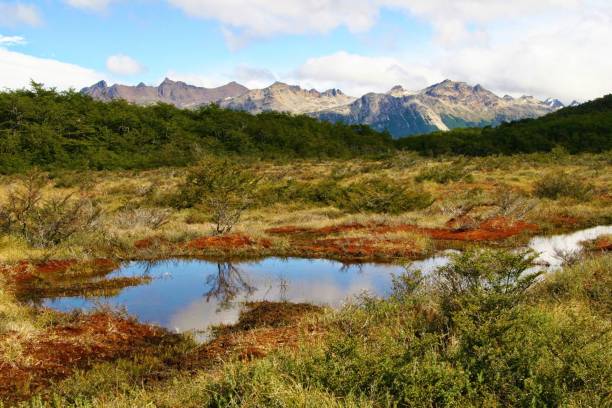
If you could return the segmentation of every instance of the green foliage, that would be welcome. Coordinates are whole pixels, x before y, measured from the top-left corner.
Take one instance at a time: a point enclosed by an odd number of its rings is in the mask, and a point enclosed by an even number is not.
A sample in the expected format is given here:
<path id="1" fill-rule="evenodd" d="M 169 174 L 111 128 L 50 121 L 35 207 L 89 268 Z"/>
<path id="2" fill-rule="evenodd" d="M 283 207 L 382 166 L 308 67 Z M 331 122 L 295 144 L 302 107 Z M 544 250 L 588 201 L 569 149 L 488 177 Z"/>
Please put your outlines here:
<path id="1" fill-rule="evenodd" d="M 343 182 L 342 178 L 330 177 L 317 182 L 305 182 L 289 181 L 278 184 L 264 186 L 257 194 L 258 200 L 261 205 L 269 205 L 275 203 L 298 203 L 334 206 L 346 212 L 364 212 L 398 214 L 407 211 L 426 208 L 432 204 L 433 200 L 432 196 L 420 188 L 412 185 L 394 181 L 386 177 L 379 177 L 348 183 Z"/>
<path id="2" fill-rule="evenodd" d="M 593 186 L 585 182 L 578 177 L 569 174 L 565 172 L 560 172 L 558 173 L 551 173 L 544 176 L 536 183 L 534 192 L 537 197 L 541 198 L 560 199 L 558 198 L 568 197 L 583 200 L 587 200 L 592 196 L 593 190 Z"/>
<path id="3" fill-rule="evenodd" d="M 210 220 L 215 226 L 215 233 L 220 234 L 229 232 L 239 220 L 242 213 L 252 205 L 252 198 L 255 186 L 258 181 L 247 168 L 228 160 L 208 159 L 189 171 L 185 183 L 180 187 L 177 205 L 181 207 L 190 207 L 198 205 L 201 210 L 210 214 Z"/>
<path id="4" fill-rule="evenodd" d="M 472 177 L 462 163 L 453 163 L 451 164 L 443 164 L 425 168 L 415 177 L 415 181 L 420 182 L 427 180 L 431 180 L 441 184 L 446 184 L 452 181 L 454 182 L 463 180 L 467 181 L 471 181 Z"/>
<path id="5" fill-rule="evenodd" d="M 338 208 L 352 212 L 367 212 L 397 214 L 407 211 L 426 208 L 433 204 L 433 199 L 430 194 L 413 186 L 395 182 L 387 177 L 380 177 L 350 184 L 336 197 L 335 204 Z"/>
<path id="6" fill-rule="evenodd" d="M 196 163 L 203 154 L 254 156 L 276 159 L 283 158 L 301 158 L 354 157 L 364 155 L 381 156 L 394 149 L 389 134 L 379 133 L 366 126 L 352 126 L 322 122 L 304 115 L 299 116 L 283 113 L 268 112 L 257 115 L 221 109 L 214 105 L 202 107 L 196 110 L 181 110 L 170 105 L 138 106 L 120 100 L 106 103 L 93 100 L 89 97 L 73 91 L 59 92 L 43 88 L 40 84 L 33 84 L 31 89 L 0 93 L 0 173 L 15 173 L 36 166 L 46 169 L 93 169 L 148 168 L 163 166 L 182 166 Z"/>
<path id="7" fill-rule="evenodd" d="M 521 153 L 548 152 L 558 146 L 573 154 L 583 152 L 603 152 L 612 150 L 612 95 L 608 95 L 576 107 L 565 108 L 537 119 L 527 119 L 494 127 L 455 129 L 448 132 L 438 132 L 426 135 L 402 138 L 395 143 L 401 149 L 416 151 L 425 155 L 459 154 L 470 156 L 482 156 L 498 154 L 507 155 Z"/>
<path id="8" fill-rule="evenodd" d="M 476 320 L 486 318 L 488 313 L 497 313 L 517 305 L 523 298 L 527 290 L 535 281 L 540 274 L 536 272 L 528 272 L 536 256 L 522 251 L 512 252 L 501 250 L 473 249 L 451 256 L 451 263 L 438 269 L 437 274 L 437 281 L 441 299 L 441 312 L 450 320 L 459 312 L 470 313 L 470 318 Z"/>

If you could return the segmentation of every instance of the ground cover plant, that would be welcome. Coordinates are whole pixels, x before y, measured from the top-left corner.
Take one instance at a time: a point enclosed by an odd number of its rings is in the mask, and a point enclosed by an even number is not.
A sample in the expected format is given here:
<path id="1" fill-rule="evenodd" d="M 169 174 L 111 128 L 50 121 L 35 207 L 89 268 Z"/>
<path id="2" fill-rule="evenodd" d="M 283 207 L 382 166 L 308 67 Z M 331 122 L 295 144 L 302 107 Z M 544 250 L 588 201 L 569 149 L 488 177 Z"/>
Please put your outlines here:
<path id="1" fill-rule="evenodd" d="M 306 305 L 277 305 L 268 303 L 249 305 L 237 326 L 218 329 L 220 342 L 233 345 L 221 360 L 196 360 L 194 356 L 212 356 L 211 345 L 164 346 L 167 363 L 138 354 L 110 362 L 102 362 L 75 373 L 21 406 L 104 406 L 113 407 L 136 406 L 325 406 L 605 406 L 609 401 L 611 328 L 610 313 L 610 270 L 612 259 L 609 255 L 586 257 L 575 265 L 542 276 L 526 273 L 532 259 L 528 253 L 475 248 L 454 257 L 451 263 L 427 278 L 411 271 L 397 278 L 393 294 L 386 299 L 363 296 L 341 310 L 321 312 Z M 294 333 L 292 345 L 278 348 L 250 350 L 237 344 L 246 338 L 244 329 L 250 338 L 277 335 L 286 340 L 290 330 Z M 169 363 L 182 361 L 181 356 L 192 361 L 192 365 Z"/>
<path id="2" fill-rule="evenodd" d="M 535 235 L 569 232 L 587 227 L 612 224 L 612 163 L 607 153 L 573 154 L 560 148 L 552 152 L 507 156 L 426 158 L 411 152 L 396 152 L 374 157 L 284 160 L 198 154 L 197 160 L 151 169 L 118 168 L 81 171 L 52 166 L 0 176 L 0 358 L 0 400 L 7 406 L 160 406 L 360 406 L 606 406 L 610 400 L 610 273 L 609 236 L 587 244 L 586 257 L 566 259 L 572 263 L 560 271 L 540 276 L 523 274 L 531 265 L 531 255 L 515 251 Z M 213 340 L 200 345 L 187 335 L 176 335 L 103 308 L 89 313 L 59 313 L 37 306 L 43 298 L 80 295 L 112 296 L 133 285 L 146 284 L 146 278 L 107 278 L 121 261 L 192 257 L 218 260 L 220 274 L 232 272 L 228 259 L 255 259 L 267 256 L 323 257 L 349 262 L 379 261 L 406 264 L 450 247 L 464 252 L 431 277 L 408 270 L 396 279 L 393 294 L 385 300 L 366 295 L 335 311 L 310 305 L 283 303 L 249 303 L 236 326 L 216 328 Z"/>

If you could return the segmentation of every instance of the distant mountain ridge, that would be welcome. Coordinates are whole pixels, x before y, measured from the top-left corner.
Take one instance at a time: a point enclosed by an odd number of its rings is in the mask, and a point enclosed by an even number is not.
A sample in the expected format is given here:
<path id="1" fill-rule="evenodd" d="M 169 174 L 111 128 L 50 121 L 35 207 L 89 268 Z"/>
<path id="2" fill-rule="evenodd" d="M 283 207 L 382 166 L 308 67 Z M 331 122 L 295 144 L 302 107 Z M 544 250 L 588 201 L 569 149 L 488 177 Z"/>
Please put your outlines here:
<path id="1" fill-rule="evenodd" d="M 321 92 L 314 89 L 306 90 L 298 86 L 277 82 L 265 88 L 250 90 L 234 81 L 217 88 L 202 88 L 166 78 L 158 87 L 148 86 L 142 83 L 136 86 L 116 85 L 109 86 L 103 81 L 80 91 L 96 99 L 106 101 L 121 99 L 143 105 L 161 102 L 169 103 L 181 108 L 192 108 L 215 103 L 224 108 L 249 112 L 254 114 L 269 111 L 288 112 L 298 114 L 307 114 L 321 120 L 351 124 L 366 124 L 380 131 L 387 131 L 397 138 L 404 136 L 463 127 L 480 127 L 528 118 L 536 118 L 563 108 L 563 103 L 556 99 L 538 100 L 530 96 L 515 98 L 507 95 L 500 97 L 479 85 L 471 86 L 466 83 L 447 80 L 415 92 L 409 91 L 398 84 L 386 93 L 369 93 L 358 98 L 345 95 L 340 89 L 331 89 Z"/>
<path id="2" fill-rule="evenodd" d="M 528 118 L 536 118 L 555 111 L 565 106 L 559 100 L 540 101 L 530 96 L 515 98 L 507 95 L 501 98 L 479 85 L 471 86 L 463 82 L 446 80 L 417 92 L 406 91 L 400 86 L 396 86 L 386 93 L 368 93 L 350 104 L 315 113 L 319 119 L 350 124 L 367 124 L 380 131 L 387 130 L 395 137 L 417 134 L 463 127 L 480 127 Z"/>
<path id="3" fill-rule="evenodd" d="M 203 105 L 205 105 L 241 95 L 248 91 L 248 88 L 235 82 L 231 82 L 225 85 L 215 88 L 207 88 L 190 85 L 180 81 L 173 81 L 167 78 L 158 86 L 148 86 L 143 83 L 138 84 L 137 86 L 129 86 L 116 84 L 109 87 L 105 81 L 101 81 L 90 87 L 84 88 L 80 91 L 98 100 L 108 101 L 118 99 L 123 99 L 141 105 L 147 105 L 159 102 L 168 103 L 180 108 L 194 108 Z"/>
<path id="4" fill-rule="evenodd" d="M 251 90 L 242 95 L 221 101 L 221 107 L 237 110 L 247 111 L 251 113 L 258 113 L 266 111 L 273 111 L 288 112 L 300 114 L 315 112 L 348 104 L 354 101 L 356 98 L 348 96 L 338 89 L 331 89 L 321 92 L 314 89 L 306 90 L 298 86 L 294 86 L 279 82 L 276 82 L 267 88 Z"/>

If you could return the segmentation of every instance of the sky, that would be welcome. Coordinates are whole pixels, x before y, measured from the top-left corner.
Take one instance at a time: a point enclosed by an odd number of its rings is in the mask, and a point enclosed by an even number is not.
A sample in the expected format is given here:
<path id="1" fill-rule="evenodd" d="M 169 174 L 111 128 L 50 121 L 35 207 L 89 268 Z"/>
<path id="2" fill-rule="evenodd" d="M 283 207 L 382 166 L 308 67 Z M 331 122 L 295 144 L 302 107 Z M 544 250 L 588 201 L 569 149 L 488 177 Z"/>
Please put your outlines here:
<path id="1" fill-rule="evenodd" d="M 384 92 L 397 85 L 416 91 L 446 78 L 481 85 L 501 95 L 532 95 L 539 98 L 556 97 L 567 103 L 573 100 L 586 101 L 612 92 L 612 0 L 132 0 L 0 0 L 0 88 L 25 88 L 31 79 L 59 89 L 80 88 L 102 80 L 112 83 L 158 85 L 165 77 L 211 88 L 234 80 L 250 88 L 261 88 L 277 81 L 318 89 L 338 88 L 350 95 L 359 96 L 368 92 Z"/>

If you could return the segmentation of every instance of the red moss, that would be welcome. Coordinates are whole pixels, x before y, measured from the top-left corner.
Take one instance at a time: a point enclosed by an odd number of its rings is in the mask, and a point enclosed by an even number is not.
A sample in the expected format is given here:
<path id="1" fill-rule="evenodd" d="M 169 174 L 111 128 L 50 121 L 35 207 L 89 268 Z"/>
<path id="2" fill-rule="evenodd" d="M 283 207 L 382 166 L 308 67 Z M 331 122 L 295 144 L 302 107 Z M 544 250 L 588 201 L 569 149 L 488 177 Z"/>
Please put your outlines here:
<path id="1" fill-rule="evenodd" d="M 0 400 L 15 401 L 22 399 L 39 391 L 53 382 L 68 376 L 77 369 L 85 369 L 98 362 L 111 360 L 128 356 L 137 350 L 156 344 L 167 334 L 160 329 L 117 317 L 113 315 L 102 313 L 83 317 L 69 324 L 53 327 L 35 337 L 26 339 L 21 345 L 24 358 L 17 361 L 0 360 Z M 35 362 L 31 364 L 22 363 L 28 361 Z M 0 337 L 0 341 L 7 340 Z"/>
<path id="2" fill-rule="evenodd" d="M 188 242 L 186 245 L 188 249 L 206 249 L 210 248 L 221 249 L 236 249 L 249 247 L 257 243 L 247 236 L 235 234 L 233 235 L 213 236 L 205 237 L 201 237 Z"/>
<path id="3" fill-rule="evenodd" d="M 610 239 L 606 238 L 599 238 L 595 243 L 595 248 L 596 250 L 605 251 L 612 251 L 612 242 Z"/>
<path id="4" fill-rule="evenodd" d="M 36 272 L 45 274 L 47 273 L 51 273 L 64 272 L 76 264 L 77 264 L 77 260 L 51 260 L 35 265 Z"/>
<path id="5" fill-rule="evenodd" d="M 270 233 L 275 233 L 292 234 L 291 231 L 299 231 L 295 234 L 304 233 L 316 235 L 327 235 L 339 232 L 361 230 L 368 234 L 380 234 L 398 232 L 415 232 L 440 240 L 481 241 L 492 241 L 505 239 L 517 235 L 526 231 L 538 231 L 538 225 L 528 223 L 521 221 L 512 221 L 502 217 L 498 217 L 482 222 L 477 228 L 462 230 L 458 230 L 450 228 L 426 228 L 407 224 L 395 225 L 378 225 L 348 224 L 337 226 L 314 229 L 299 228 L 290 226 L 266 231 Z"/>
<path id="6" fill-rule="evenodd" d="M 282 347 L 296 347 L 301 335 L 305 335 L 309 338 L 314 338 L 320 334 L 319 328 L 314 325 L 309 325 L 300 330 L 299 323 L 306 316 L 321 313 L 322 308 L 309 304 L 297 304 L 282 302 L 264 302 L 249 303 L 246 309 L 241 314 L 237 324 L 220 328 L 215 339 L 200 347 L 192 361 L 202 361 L 208 364 L 225 359 L 230 355 L 237 355 L 243 360 L 250 360 L 266 356 L 269 352 Z"/>

